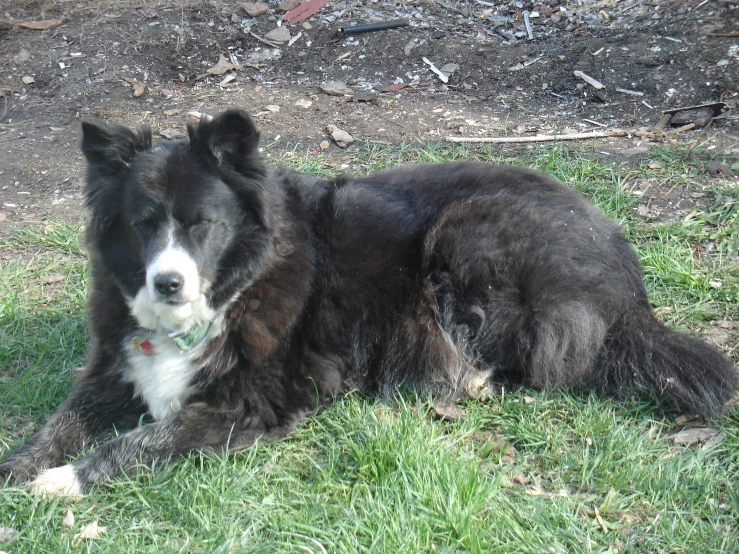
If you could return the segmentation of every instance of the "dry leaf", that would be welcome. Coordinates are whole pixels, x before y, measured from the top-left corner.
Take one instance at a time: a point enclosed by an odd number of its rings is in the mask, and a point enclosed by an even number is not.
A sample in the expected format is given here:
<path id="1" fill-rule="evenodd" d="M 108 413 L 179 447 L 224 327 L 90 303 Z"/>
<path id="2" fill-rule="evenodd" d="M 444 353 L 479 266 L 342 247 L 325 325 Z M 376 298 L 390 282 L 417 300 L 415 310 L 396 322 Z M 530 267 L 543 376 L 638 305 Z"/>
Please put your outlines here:
<path id="1" fill-rule="evenodd" d="M 444 403 L 436 403 L 433 407 L 436 414 L 442 419 L 448 421 L 463 421 L 466 417 L 466 411 L 462 408 Z"/>
<path id="2" fill-rule="evenodd" d="M 226 73 L 229 71 L 240 69 L 241 65 L 231 63 L 226 57 L 221 54 L 218 61 L 216 65 L 210 68 L 206 71 L 206 75 L 197 77 L 198 79 L 203 78 L 208 75 L 221 75 Z"/>
<path id="3" fill-rule="evenodd" d="M 63 524 L 68 527 L 73 527 L 74 525 L 75 519 L 74 515 L 70 509 L 67 509 L 66 515 L 63 519 Z"/>
<path id="4" fill-rule="evenodd" d="M 183 111 L 180 109 L 169 109 L 171 110 L 166 110 L 163 112 L 165 116 L 170 117 L 180 114 Z"/>
<path id="5" fill-rule="evenodd" d="M 80 532 L 77 537 L 78 537 L 75 546 L 78 546 L 82 540 L 94 540 L 98 538 L 102 534 L 106 532 L 106 528 L 98 525 L 98 520 L 94 520 L 93 522 L 80 528 Z"/>
<path id="6" fill-rule="evenodd" d="M 712 439 L 716 438 L 718 443 L 722 437 L 718 428 L 706 427 L 704 428 L 692 428 L 681 431 L 672 436 L 672 439 L 675 444 L 683 446 L 691 446 L 698 443 L 704 443 Z"/>
<path id="7" fill-rule="evenodd" d="M 61 25 L 62 25 L 63 21 L 62 19 L 51 19 L 49 20 L 45 20 L 29 21 L 20 23 L 19 26 L 23 28 L 34 30 L 45 30 L 52 29 Z"/>
<path id="8" fill-rule="evenodd" d="M 514 476 L 513 480 L 517 483 L 521 485 L 526 485 L 530 483 L 531 483 L 531 479 L 523 474 L 519 473 Z"/>

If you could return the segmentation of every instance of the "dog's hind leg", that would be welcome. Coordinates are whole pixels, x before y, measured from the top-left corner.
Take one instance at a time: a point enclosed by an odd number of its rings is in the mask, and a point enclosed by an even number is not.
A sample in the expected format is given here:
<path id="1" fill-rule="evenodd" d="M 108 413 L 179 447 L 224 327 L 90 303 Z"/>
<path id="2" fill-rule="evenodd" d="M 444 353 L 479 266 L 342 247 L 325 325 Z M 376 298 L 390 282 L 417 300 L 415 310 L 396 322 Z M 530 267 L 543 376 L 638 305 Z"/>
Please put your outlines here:
<path id="1" fill-rule="evenodd" d="M 83 376 L 64 403 L 42 428 L 15 453 L 9 458 L 0 464 L 0 478 L 7 484 L 15 484 L 24 482 L 35 476 L 38 472 L 64 464 L 68 457 L 72 457 L 101 439 L 106 438 L 116 431 L 134 427 L 145 412 L 141 402 L 133 398 L 132 386 L 120 384 L 113 386 L 109 377 L 89 377 Z"/>

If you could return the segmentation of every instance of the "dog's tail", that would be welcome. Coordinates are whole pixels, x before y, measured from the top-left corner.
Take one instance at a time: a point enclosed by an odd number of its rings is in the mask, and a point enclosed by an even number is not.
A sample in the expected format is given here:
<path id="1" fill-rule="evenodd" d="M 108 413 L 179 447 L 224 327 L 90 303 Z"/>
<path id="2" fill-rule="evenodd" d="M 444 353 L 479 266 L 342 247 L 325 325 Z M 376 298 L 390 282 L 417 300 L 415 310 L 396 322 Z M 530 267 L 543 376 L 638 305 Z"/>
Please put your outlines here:
<path id="1" fill-rule="evenodd" d="M 727 402 L 733 398 L 737 388 L 738 375 L 733 363 L 716 348 L 696 338 L 671 330 L 656 319 L 650 311 L 644 310 L 636 313 L 631 312 L 608 333 L 591 375 L 594 388 L 613 392 L 621 396 L 642 390 L 659 399 L 665 399 L 679 409 L 696 413 L 708 418 L 720 416 Z"/>

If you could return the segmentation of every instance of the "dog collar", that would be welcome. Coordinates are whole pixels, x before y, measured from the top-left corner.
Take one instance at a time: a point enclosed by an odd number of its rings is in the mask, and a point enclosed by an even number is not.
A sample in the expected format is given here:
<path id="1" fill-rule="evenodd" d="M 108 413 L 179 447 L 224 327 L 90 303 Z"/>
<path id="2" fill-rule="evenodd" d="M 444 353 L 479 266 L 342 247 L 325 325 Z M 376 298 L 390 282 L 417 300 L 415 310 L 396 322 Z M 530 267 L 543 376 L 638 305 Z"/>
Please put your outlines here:
<path id="1" fill-rule="evenodd" d="M 201 342 L 206 335 L 211 325 L 210 321 L 192 327 L 186 332 L 178 331 L 167 334 L 178 347 L 182 351 L 189 351 Z M 150 356 L 154 356 L 154 345 L 148 338 L 152 331 L 148 330 L 149 335 L 145 338 L 138 336 L 132 337 L 132 353 Z"/>
<path id="2" fill-rule="evenodd" d="M 168 335 L 182 351 L 189 351 L 203 340 L 211 325 L 210 321 L 191 327 L 185 334 L 180 331 L 171 333 Z"/>

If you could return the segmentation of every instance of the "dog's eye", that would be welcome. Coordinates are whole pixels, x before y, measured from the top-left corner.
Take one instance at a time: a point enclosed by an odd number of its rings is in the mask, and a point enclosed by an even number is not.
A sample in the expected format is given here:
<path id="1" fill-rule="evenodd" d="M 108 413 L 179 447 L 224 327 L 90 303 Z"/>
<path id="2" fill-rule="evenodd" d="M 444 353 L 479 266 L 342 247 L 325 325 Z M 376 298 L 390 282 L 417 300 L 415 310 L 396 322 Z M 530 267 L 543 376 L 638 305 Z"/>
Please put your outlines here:
<path id="1" fill-rule="evenodd" d="M 203 234 L 208 232 L 215 222 L 207 219 L 203 219 L 189 226 L 189 232 L 192 234 Z"/>
<path id="2" fill-rule="evenodd" d="M 143 234 L 147 234 L 151 233 L 155 231 L 157 226 L 156 222 L 151 220 L 145 219 L 140 219 L 132 222 L 133 227 L 138 233 Z"/>

